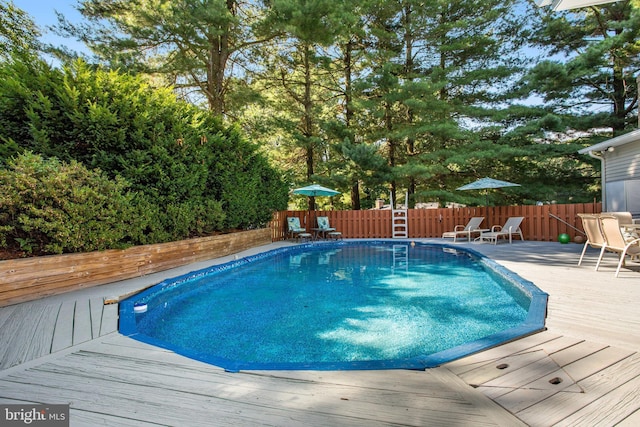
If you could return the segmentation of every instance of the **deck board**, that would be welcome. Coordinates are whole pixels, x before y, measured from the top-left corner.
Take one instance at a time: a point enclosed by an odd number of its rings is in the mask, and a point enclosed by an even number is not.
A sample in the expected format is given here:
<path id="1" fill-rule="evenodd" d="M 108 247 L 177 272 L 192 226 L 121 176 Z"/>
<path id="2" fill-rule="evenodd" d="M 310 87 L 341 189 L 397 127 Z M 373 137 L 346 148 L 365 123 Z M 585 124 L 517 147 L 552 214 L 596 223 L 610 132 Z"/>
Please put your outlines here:
<path id="1" fill-rule="evenodd" d="M 550 356 L 558 365 L 563 367 L 580 359 L 605 349 L 607 346 L 603 344 L 583 341 L 574 345 L 558 351 L 553 352 Z"/>
<path id="2" fill-rule="evenodd" d="M 517 413 L 518 417 L 530 425 L 554 425 L 561 422 L 590 404 L 600 405 L 600 409 L 607 420 L 606 424 L 613 425 L 618 418 L 617 411 L 603 411 L 602 399 L 610 393 L 636 378 L 640 375 L 640 357 L 636 354 L 595 374 L 579 383 L 585 393 L 558 393 L 524 410 Z"/>
<path id="3" fill-rule="evenodd" d="M 499 407 L 472 389 L 460 388 L 464 384 L 454 375 L 443 367 L 427 371 L 355 371 L 335 373 L 274 371 L 229 374 L 218 368 L 184 358 L 171 352 L 159 352 L 152 348 L 149 355 L 141 345 L 135 353 L 118 344 L 129 339 L 116 334 L 104 338 L 111 346 L 91 346 L 0 378 L 0 397 L 10 395 L 15 399 L 29 401 L 47 400 L 51 403 L 71 402 L 74 412 L 103 413 L 115 421 L 140 423 L 153 422 L 170 425 L 207 424 L 213 413 L 219 425 L 239 425 L 386 426 L 395 424 L 421 426 L 428 425 L 475 425 L 479 426 L 522 425 L 515 417 L 503 411 L 494 411 Z"/>
<path id="4" fill-rule="evenodd" d="M 118 326 L 118 304 L 103 304 L 102 312 L 102 316 L 100 320 L 100 329 L 99 336 L 103 336 L 112 333 L 116 331 Z"/>
<path id="5" fill-rule="evenodd" d="M 38 323 L 35 329 L 32 337 L 26 349 L 25 360 L 32 360 L 48 354 L 51 352 L 51 348 L 53 336 L 53 331 L 58 312 L 58 306 L 54 305 L 44 305 L 39 311 Z"/>
<path id="6" fill-rule="evenodd" d="M 637 410 L 627 417 L 622 420 L 618 423 L 617 427 L 637 427 L 640 423 L 640 409 L 637 409 Z"/>
<path id="7" fill-rule="evenodd" d="M 81 301 L 76 301 L 74 315 L 73 331 L 72 334 L 73 346 L 90 340 L 92 339 L 91 312 L 90 309 L 90 300 L 85 300 Z"/>
<path id="8" fill-rule="evenodd" d="M 102 322 L 104 306 L 104 298 L 98 297 L 89 299 L 90 316 L 91 328 L 91 339 L 97 338 L 100 336 L 101 322 Z"/>
<path id="9" fill-rule="evenodd" d="M 1 342 L 6 343 L 0 364 L 1 368 L 5 368 L 23 363 L 29 360 L 30 348 L 35 344 L 37 348 L 43 344 L 39 341 L 34 343 L 34 337 L 37 333 L 41 315 L 41 311 L 32 312 L 25 307 L 21 307 L 17 310 L 15 310 L 5 323 L 3 330 L 8 331 L 15 330 L 19 332 L 13 335 L 4 336 Z M 24 319 L 29 319 L 25 323 Z"/>
<path id="10" fill-rule="evenodd" d="M 73 346 L 73 334 L 75 310 L 76 301 L 74 300 L 62 302 L 59 307 L 59 311 L 56 322 L 53 337 L 51 353 Z"/>

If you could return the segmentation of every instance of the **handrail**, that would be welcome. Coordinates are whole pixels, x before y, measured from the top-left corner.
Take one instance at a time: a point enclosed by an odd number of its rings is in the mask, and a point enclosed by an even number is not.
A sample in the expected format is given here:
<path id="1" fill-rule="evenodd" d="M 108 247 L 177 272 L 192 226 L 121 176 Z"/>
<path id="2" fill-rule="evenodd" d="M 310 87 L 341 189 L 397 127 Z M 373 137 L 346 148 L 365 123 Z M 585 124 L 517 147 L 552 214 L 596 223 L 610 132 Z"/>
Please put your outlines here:
<path id="1" fill-rule="evenodd" d="M 557 220 L 558 220 L 566 225 L 579 232 L 586 236 L 586 233 L 583 231 L 577 228 L 565 221 L 555 215 L 551 213 L 549 213 L 549 216 Z"/>

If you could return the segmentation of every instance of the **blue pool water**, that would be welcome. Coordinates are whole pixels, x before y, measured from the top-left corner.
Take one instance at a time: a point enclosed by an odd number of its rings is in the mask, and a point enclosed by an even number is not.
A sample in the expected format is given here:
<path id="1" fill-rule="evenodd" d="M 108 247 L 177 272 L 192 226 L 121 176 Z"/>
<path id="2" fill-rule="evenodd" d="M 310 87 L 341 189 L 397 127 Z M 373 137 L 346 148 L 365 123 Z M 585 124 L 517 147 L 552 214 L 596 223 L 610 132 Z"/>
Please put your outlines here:
<path id="1" fill-rule="evenodd" d="M 160 284 L 123 302 L 121 306 L 121 333 L 235 371 L 242 369 L 366 369 L 399 368 L 422 369 L 495 344 L 516 334 L 524 334 L 544 328 L 544 318 L 533 321 L 531 311 L 540 311 L 538 298 L 542 296 L 546 308 L 546 295 L 534 286 L 477 254 L 442 246 L 407 242 L 361 241 L 303 245 L 278 250 L 193 273 Z M 145 312 L 135 313 L 134 305 L 146 305 Z"/>

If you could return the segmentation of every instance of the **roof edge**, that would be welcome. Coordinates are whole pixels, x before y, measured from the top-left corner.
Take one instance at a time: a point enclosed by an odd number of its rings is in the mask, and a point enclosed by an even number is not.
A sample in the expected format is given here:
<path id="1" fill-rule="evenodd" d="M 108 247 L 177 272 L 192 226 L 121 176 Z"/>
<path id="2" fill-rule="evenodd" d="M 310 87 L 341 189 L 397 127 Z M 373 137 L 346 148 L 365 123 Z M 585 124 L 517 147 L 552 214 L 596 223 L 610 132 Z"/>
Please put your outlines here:
<path id="1" fill-rule="evenodd" d="M 615 147 L 639 140 L 640 140 L 640 129 L 638 129 L 627 133 L 613 138 L 585 148 L 579 150 L 578 153 L 581 154 L 587 154 L 594 151 L 604 151 L 610 147 Z"/>

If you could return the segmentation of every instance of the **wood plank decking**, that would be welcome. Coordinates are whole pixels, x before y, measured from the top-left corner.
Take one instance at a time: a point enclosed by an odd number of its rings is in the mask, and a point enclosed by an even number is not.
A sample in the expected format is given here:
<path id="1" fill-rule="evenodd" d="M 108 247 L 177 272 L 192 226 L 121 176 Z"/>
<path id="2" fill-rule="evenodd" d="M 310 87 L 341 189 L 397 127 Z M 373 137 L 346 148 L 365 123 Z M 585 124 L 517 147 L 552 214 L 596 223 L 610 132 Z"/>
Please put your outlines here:
<path id="1" fill-rule="evenodd" d="M 105 305 L 102 298 L 91 298 L 93 299 L 59 301 L 55 303 L 27 303 L 0 308 L 0 370 L 6 369 L 49 354 L 54 353 L 113 332 L 117 330 L 118 308 L 117 304 Z"/>
<path id="2" fill-rule="evenodd" d="M 517 419 L 461 382 L 455 375 L 443 368 L 422 372 L 412 371 L 292 372 L 266 371 L 260 372 L 232 373 L 130 340 L 117 334 L 112 334 L 63 356 L 49 358 L 45 363 L 11 372 L 0 379 L 0 402 L 24 402 L 71 403 L 73 425 L 98 425 L 107 422 L 112 425 L 239 426 L 273 425 L 280 426 L 307 426 L 470 425 L 489 426 L 522 425 Z"/>
<path id="3" fill-rule="evenodd" d="M 628 269 L 616 280 L 608 266 L 596 274 L 590 266 L 575 267 L 579 245 L 524 244 L 472 245 L 550 293 L 548 330 L 423 372 L 413 371 L 268 371 L 231 373 L 127 338 L 116 333 L 117 305 L 104 305 L 94 289 L 93 294 L 74 293 L 64 298 L 50 299 L 0 308 L 0 403 L 71 403 L 71 426 L 187 425 L 374 426 L 380 425 L 579 426 L 640 425 L 640 321 L 640 274 Z M 113 288 L 106 287 L 103 295 L 113 296 Z"/>

